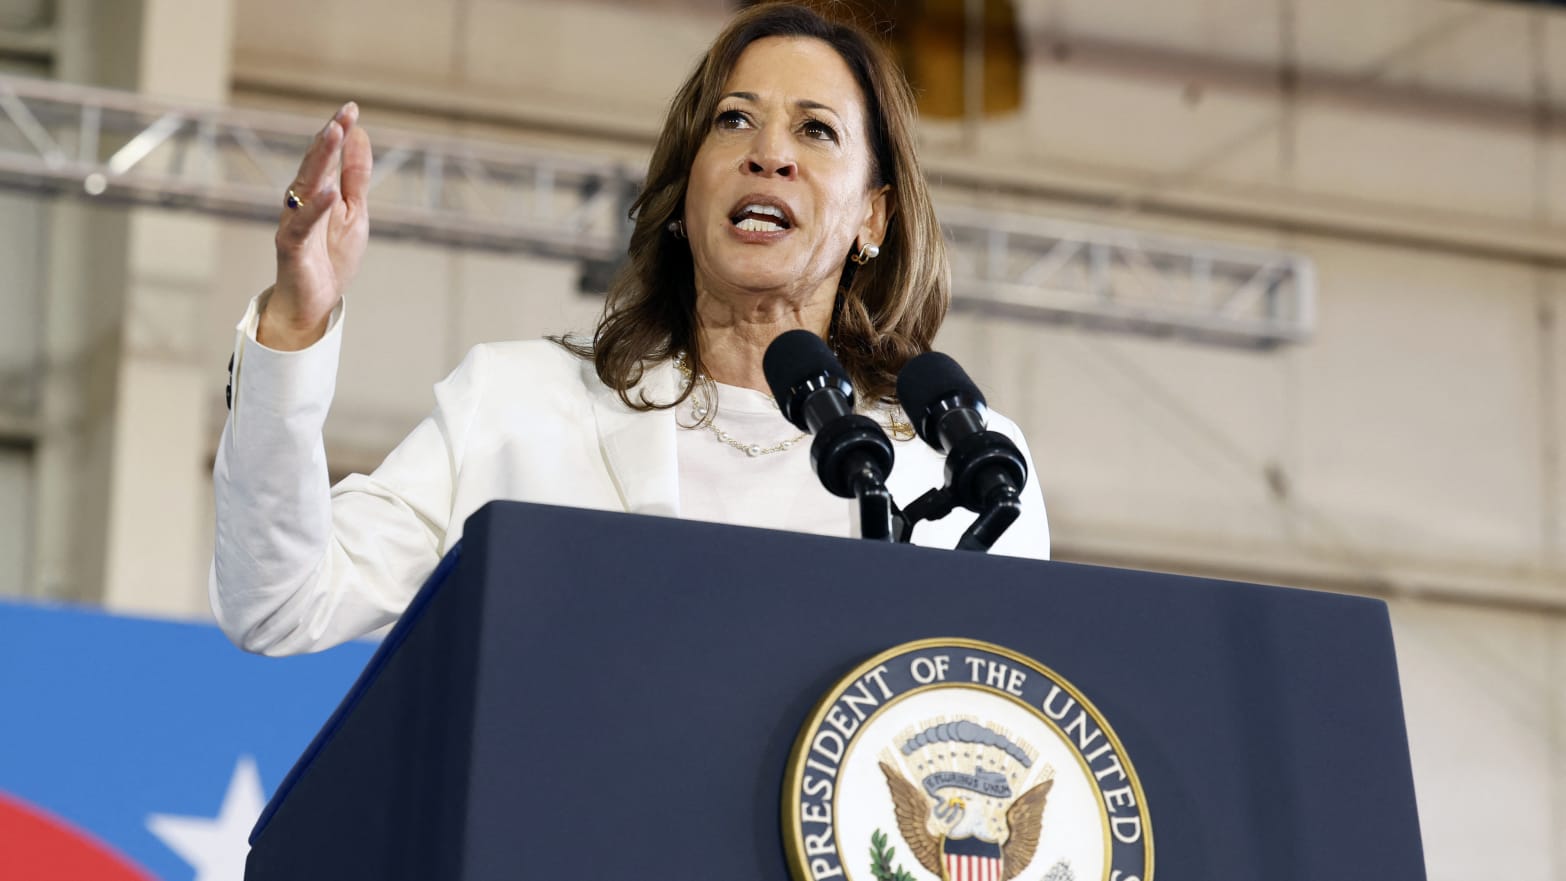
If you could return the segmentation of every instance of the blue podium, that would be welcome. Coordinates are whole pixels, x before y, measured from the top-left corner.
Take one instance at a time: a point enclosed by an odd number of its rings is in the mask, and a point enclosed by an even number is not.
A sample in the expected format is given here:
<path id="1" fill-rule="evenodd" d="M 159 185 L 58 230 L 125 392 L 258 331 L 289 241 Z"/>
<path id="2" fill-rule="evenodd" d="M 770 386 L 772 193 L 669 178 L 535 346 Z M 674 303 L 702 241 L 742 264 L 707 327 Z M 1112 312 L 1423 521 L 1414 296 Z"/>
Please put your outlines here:
<path id="1" fill-rule="evenodd" d="M 1110 721 L 1139 775 L 1152 828 L 1158 881 L 1425 878 L 1390 621 L 1380 601 L 1325 593 L 790 534 L 689 521 L 496 502 L 469 520 L 461 547 L 443 562 L 276 795 L 252 835 L 248 881 L 324 879 L 789 879 L 780 814 L 790 749 L 817 701 L 848 671 L 890 646 L 938 636 L 1005 645 L 1071 679 Z"/>

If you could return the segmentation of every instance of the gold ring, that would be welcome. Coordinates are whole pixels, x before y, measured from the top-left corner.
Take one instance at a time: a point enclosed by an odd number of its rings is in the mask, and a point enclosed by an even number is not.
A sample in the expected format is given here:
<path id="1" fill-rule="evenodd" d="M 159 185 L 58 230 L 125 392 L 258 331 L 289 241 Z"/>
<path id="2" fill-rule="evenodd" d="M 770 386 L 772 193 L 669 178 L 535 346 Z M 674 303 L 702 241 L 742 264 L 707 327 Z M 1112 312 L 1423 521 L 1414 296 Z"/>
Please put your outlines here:
<path id="1" fill-rule="evenodd" d="M 296 210 L 302 207 L 306 204 L 304 200 L 299 197 L 292 188 L 289 188 L 286 194 L 285 201 L 285 205 L 290 209 Z"/>

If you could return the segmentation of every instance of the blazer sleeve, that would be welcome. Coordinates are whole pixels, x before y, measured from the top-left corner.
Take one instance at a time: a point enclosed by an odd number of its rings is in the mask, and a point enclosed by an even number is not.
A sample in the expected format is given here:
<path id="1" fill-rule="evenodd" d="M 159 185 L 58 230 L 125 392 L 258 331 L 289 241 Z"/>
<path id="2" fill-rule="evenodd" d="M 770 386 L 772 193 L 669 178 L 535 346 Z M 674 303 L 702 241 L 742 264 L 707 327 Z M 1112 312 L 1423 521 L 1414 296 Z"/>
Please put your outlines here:
<path id="1" fill-rule="evenodd" d="M 231 408 L 213 465 L 217 536 L 208 588 L 216 620 L 229 638 L 245 650 L 274 656 L 316 651 L 368 634 L 394 621 L 438 562 L 449 521 L 462 443 L 478 403 L 477 351 L 436 388 L 436 406 L 371 475 L 353 475 L 330 488 L 322 431 L 335 388 L 343 325 L 342 305 L 322 340 L 301 352 L 276 352 L 256 342 L 253 329 L 264 298 L 256 298 L 239 325 L 233 365 Z"/>

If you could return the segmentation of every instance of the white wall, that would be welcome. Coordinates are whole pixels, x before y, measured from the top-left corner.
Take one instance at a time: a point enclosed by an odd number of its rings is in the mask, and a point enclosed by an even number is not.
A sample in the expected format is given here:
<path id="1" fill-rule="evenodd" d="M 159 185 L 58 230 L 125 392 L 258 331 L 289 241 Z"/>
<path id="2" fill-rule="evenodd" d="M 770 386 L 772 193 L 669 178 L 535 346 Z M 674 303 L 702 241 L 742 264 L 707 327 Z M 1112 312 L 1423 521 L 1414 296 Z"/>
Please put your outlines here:
<path id="1" fill-rule="evenodd" d="M 1139 559 L 1164 565 L 1225 567 L 1305 583 L 1381 585 L 1561 599 L 1560 532 L 1559 418 L 1563 408 L 1562 331 L 1539 320 L 1540 307 L 1560 304 L 1559 278 L 1518 264 L 1299 235 L 1288 246 L 1313 257 L 1320 281 L 1320 325 L 1310 344 L 1269 351 L 1230 350 L 1076 330 L 1008 327 L 961 315 L 949 323 L 942 342 L 969 360 L 1046 451 L 1042 467 L 1063 549 L 1093 559 Z"/>
<path id="2" fill-rule="evenodd" d="M 1400 599 L 1391 604 L 1425 851 L 1431 881 L 1483 878 L 1558 879 L 1566 875 L 1566 816 L 1560 799 L 1566 766 L 1566 703 L 1560 690 L 1566 671 L 1566 627 L 1556 618 L 1531 613 L 1488 610 Z"/>
<path id="3" fill-rule="evenodd" d="M 42 300 L 40 251 L 45 242 L 40 229 L 46 214 L 43 202 L 34 196 L 0 192 L 0 291 L 0 596 L 31 592 L 32 543 L 35 515 L 32 439 L 37 420 L 40 314 Z"/>
<path id="4" fill-rule="evenodd" d="M 0 447 L 0 596 L 26 594 L 29 589 L 33 510 L 32 457 L 26 451 Z"/>

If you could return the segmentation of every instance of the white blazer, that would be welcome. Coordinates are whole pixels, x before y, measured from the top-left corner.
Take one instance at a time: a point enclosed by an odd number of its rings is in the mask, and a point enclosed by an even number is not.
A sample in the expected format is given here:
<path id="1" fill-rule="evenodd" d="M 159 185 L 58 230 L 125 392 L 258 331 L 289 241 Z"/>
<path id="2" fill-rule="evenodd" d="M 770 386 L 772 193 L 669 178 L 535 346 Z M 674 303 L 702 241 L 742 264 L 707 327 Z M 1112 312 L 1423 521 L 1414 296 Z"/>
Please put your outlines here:
<path id="1" fill-rule="evenodd" d="M 436 406 L 371 475 L 353 474 L 330 488 L 322 432 L 334 391 L 343 324 L 341 305 L 322 341 L 300 352 L 278 352 L 254 341 L 259 299 L 240 322 L 232 372 L 231 407 L 213 466 L 217 524 L 209 591 L 217 622 L 245 650 L 275 655 L 316 651 L 372 632 L 396 619 L 441 558 L 459 540 L 465 519 L 488 501 L 502 499 L 677 517 L 680 513 L 675 411 L 635 412 L 596 378 L 593 365 L 544 340 L 478 345 L 435 390 Z M 943 458 L 919 441 L 898 443 L 889 488 L 900 506 L 944 482 Z M 998 553 L 1047 559 L 1049 548 L 1047 519 L 1030 458 L 1022 514 L 992 550 Z M 951 548 L 975 516 L 961 510 L 915 529 L 916 544 Z M 667 364 L 648 370 L 638 390 L 656 401 L 674 399 L 677 371 Z M 991 411 L 989 426 L 1007 434 L 1029 456 L 1022 434 L 1012 422 Z"/>

